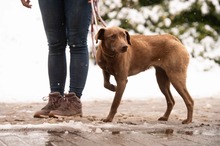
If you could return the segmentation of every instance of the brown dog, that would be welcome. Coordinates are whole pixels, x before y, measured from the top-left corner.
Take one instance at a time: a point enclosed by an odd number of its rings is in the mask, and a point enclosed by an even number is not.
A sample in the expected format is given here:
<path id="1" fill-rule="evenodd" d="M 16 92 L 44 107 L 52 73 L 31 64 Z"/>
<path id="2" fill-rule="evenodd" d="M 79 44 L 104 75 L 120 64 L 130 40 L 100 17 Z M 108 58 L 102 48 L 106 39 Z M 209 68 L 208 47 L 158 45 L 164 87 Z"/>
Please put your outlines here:
<path id="1" fill-rule="evenodd" d="M 110 112 L 108 116 L 104 121 L 107 122 L 111 122 L 113 119 L 116 113 L 126 86 L 127 81 L 127 77 L 134 75 L 146 70 L 151 66 L 155 67 L 157 80 L 159 86 L 162 93 L 165 95 L 167 103 L 167 107 L 166 111 L 163 116 L 158 119 L 162 121 L 167 121 L 175 103 L 172 95 L 170 91 L 170 82 L 182 97 L 186 105 L 187 109 L 187 118 L 181 123 L 186 124 L 192 122 L 194 102 L 187 90 L 186 85 L 186 78 L 187 68 L 189 61 L 189 55 L 187 51 L 180 41 L 175 37 L 168 34 L 147 36 L 149 35 L 131 35 L 125 30 L 121 28 L 117 27 L 112 27 L 110 28 L 104 28 L 100 29 L 96 36 L 96 40 L 101 40 L 96 56 L 96 61 L 103 71 L 104 81 L 104 87 L 112 91 L 116 92 L 111 108 Z M 114 75 L 117 85 L 117 86 L 112 85 L 109 80 L 110 79 L 110 75 Z"/>

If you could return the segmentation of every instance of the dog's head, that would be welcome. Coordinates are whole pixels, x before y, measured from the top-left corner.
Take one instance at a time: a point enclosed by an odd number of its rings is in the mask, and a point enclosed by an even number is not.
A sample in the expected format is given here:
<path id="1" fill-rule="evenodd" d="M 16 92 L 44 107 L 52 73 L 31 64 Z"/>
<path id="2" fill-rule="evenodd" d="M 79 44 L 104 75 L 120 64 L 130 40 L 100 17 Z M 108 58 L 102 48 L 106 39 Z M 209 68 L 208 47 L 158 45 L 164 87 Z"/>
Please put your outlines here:
<path id="1" fill-rule="evenodd" d="M 117 27 L 112 27 L 110 28 L 101 28 L 96 35 L 96 43 L 99 40 L 101 40 L 102 46 L 114 52 L 122 53 L 127 51 L 128 47 L 128 45 L 131 45 L 130 38 L 130 37 L 129 33 L 125 30 L 121 28 Z"/>

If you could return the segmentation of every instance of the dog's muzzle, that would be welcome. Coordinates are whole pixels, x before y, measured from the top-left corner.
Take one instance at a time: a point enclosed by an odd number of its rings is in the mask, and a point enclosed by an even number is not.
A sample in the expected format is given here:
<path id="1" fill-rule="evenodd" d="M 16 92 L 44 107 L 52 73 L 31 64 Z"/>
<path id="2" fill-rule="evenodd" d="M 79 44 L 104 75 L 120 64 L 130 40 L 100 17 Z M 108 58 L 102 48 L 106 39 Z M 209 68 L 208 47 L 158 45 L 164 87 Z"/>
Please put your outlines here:
<path id="1" fill-rule="evenodd" d="M 125 46 L 124 46 L 120 49 L 120 53 L 121 52 L 123 53 L 127 51 L 128 47 L 126 44 Z"/>

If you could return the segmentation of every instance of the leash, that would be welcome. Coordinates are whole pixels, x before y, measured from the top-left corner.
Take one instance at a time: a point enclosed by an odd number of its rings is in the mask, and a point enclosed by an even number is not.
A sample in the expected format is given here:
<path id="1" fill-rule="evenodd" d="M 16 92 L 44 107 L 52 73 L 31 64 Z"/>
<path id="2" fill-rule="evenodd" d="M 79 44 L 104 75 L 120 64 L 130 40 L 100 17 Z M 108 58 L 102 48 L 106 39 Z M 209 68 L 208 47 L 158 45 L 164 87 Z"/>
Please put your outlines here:
<path id="1" fill-rule="evenodd" d="M 98 4 L 99 0 L 91 0 L 92 14 L 91 29 L 92 46 L 92 52 L 93 56 L 95 59 L 96 61 L 96 54 L 95 41 L 94 43 L 95 37 L 95 33 L 99 32 L 98 31 L 98 21 L 100 21 L 103 27 L 106 27 L 107 26 L 103 19 L 101 18 Z M 94 23 L 95 25 L 95 29 L 97 30 L 94 30 Z"/>

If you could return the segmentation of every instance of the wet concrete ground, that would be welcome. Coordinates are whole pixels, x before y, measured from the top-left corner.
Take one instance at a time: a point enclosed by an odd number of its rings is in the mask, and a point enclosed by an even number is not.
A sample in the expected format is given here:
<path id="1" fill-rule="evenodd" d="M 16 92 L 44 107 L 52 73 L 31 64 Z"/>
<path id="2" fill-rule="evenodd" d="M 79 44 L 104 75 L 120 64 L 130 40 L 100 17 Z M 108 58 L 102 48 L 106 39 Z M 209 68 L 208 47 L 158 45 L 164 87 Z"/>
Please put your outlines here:
<path id="1" fill-rule="evenodd" d="M 186 125 L 181 124 L 181 122 L 186 116 L 186 109 L 182 100 L 177 100 L 169 121 L 165 122 L 157 121 L 158 118 L 163 115 L 166 105 L 164 99 L 155 99 L 143 101 L 123 101 L 113 122 L 111 123 L 104 123 L 101 121 L 107 114 L 111 105 L 111 101 L 105 101 L 83 102 L 83 117 L 72 117 L 56 119 L 53 118 L 39 119 L 32 118 L 34 112 L 42 107 L 46 103 L 0 103 L 0 146 L 23 146 L 27 145 L 40 146 L 66 146 L 70 145 L 87 146 L 105 145 L 134 146 L 138 145 L 155 146 L 162 146 L 166 145 L 171 146 L 181 145 L 186 146 L 220 146 L 220 98 L 207 98 L 205 99 L 195 99 L 195 106 L 193 123 Z"/>
<path id="2" fill-rule="evenodd" d="M 32 145 L 37 146 L 54 146 L 75 145 L 82 146 L 111 145 L 140 146 L 146 145 L 153 146 L 157 145 L 159 146 L 165 145 L 174 146 L 178 145 L 187 146 L 201 146 L 205 145 L 210 146 L 216 146 L 220 145 L 220 131 L 211 129 L 207 126 L 203 126 L 202 128 L 194 128 L 188 127 L 182 128 L 178 128 L 174 126 L 164 124 L 150 125 L 145 125 L 131 126 L 124 124 L 122 125 L 120 124 L 114 127 L 107 127 L 99 125 L 100 126 L 91 126 L 91 131 L 81 131 L 80 129 L 76 128 L 66 125 L 56 125 L 56 124 L 49 128 L 43 128 L 38 125 L 40 127 L 34 127 L 29 128 L 21 126 L 13 127 L 7 129 L 1 130 L 0 137 L 0 146 L 28 146 Z M 199 130 L 204 129 L 206 130 Z"/>

